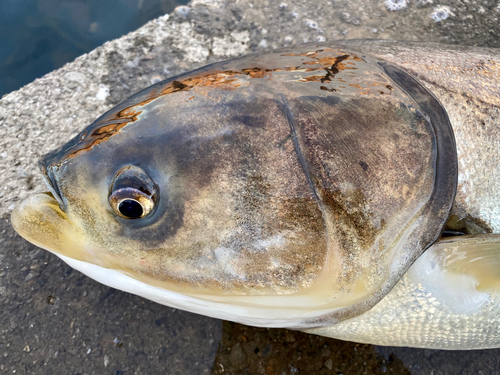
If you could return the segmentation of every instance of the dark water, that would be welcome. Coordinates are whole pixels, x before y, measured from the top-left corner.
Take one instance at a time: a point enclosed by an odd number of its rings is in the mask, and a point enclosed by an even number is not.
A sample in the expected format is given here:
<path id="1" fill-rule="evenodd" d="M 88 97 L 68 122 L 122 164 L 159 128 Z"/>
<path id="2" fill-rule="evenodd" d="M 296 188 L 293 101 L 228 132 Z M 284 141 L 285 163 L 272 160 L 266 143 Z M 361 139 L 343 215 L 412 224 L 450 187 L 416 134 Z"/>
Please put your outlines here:
<path id="1" fill-rule="evenodd" d="M 0 97 L 23 86 L 83 54 L 92 50 L 105 42 L 119 37 L 138 28 L 150 20 L 170 12 L 178 5 L 187 4 L 189 0 L 0 0 Z"/>

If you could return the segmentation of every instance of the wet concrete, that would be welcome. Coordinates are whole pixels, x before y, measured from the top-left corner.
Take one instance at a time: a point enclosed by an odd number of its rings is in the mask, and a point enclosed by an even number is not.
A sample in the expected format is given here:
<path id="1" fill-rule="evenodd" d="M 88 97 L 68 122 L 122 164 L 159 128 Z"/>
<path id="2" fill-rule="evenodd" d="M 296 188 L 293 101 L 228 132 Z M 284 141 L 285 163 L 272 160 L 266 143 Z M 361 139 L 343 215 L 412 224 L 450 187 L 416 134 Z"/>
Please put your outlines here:
<path id="1" fill-rule="evenodd" d="M 346 38 L 384 38 L 443 42 L 500 47 L 500 6 L 497 1 L 449 1 L 443 5 L 424 0 L 416 1 L 368 2 L 357 0 L 337 2 L 318 0 L 313 3 L 299 0 L 278 2 L 257 1 L 244 3 L 194 0 L 189 7 L 180 8 L 170 17 L 148 24 L 143 30 L 106 45 L 95 52 L 0 100 L 0 163 L 3 173 L 3 188 L 0 199 L 0 372 L 23 374 L 201 374 L 205 373 L 320 374 L 370 374 L 375 373 L 416 374 L 492 374 L 500 372 L 499 350 L 447 351 L 382 347 L 345 342 L 286 330 L 270 330 L 247 327 L 176 310 L 101 285 L 73 270 L 56 257 L 31 245 L 16 235 L 9 223 L 9 211 L 27 194 L 45 189 L 35 165 L 39 157 L 67 140 L 104 111 L 140 89 L 156 81 L 211 62 L 238 55 L 307 42 L 325 42 Z M 388 10 L 397 5 L 399 10 Z"/>
<path id="2" fill-rule="evenodd" d="M 0 226 L 2 232 L 0 259 L 1 264 L 0 309 L 0 373 L 35 374 L 153 374 L 197 374 L 210 373 L 221 339 L 222 327 L 221 321 L 159 305 L 136 296 L 106 287 L 72 269 L 53 255 L 26 242 L 14 232 L 8 221 L 4 219 Z"/>

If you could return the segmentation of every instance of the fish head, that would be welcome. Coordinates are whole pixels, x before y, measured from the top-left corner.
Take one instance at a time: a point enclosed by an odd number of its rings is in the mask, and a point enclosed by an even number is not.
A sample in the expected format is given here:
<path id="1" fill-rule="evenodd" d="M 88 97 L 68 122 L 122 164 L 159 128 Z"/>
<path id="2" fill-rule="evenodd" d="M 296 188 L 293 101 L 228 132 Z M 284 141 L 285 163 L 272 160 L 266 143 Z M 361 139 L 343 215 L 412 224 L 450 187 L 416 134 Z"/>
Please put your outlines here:
<path id="1" fill-rule="evenodd" d="M 154 85 L 107 112 L 68 143 L 45 157 L 39 164 L 50 192 L 30 197 L 16 208 L 11 219 L 16 230 L 29 241 L 58 255 L 69 264 L 101 282 L 171 306 L 216 317 L 262 326 L 303 327 L 320 324 L 328 317 L 339 320 L 369 308 L 387 293 L 421 252 L 438 238 L 453 201 L 456 185 L 456 156 L 451 128 L 439 103 L 414 79 L 393 66 L 332 48 L 305 53 L 277 53 L 220 63 Z"/>

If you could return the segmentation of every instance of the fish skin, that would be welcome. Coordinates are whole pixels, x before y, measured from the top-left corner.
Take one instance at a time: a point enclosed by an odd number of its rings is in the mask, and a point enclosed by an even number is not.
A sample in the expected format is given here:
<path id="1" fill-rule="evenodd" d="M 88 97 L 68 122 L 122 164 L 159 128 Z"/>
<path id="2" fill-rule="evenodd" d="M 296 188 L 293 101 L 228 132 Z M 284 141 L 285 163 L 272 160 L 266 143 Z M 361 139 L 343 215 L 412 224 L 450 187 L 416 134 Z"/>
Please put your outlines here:
<path id="1" fill-rule="evenodd" d="M 407 268 L 408 264 L 438 237 L 452 202 L 456 184 L 455 147 L 447 114 L 434 111 L 428 100 L 440 107 L 433 97 L 411 78 L 366 56 L 361 58 L 354 51 L 306 46 L 214 64 L 150 87 L 104 114 L 74 139 L 42 160 L 41 166 L 49 185 L 71 220 L 79 220 L 93 249 L 92 256 L 80 250 L 71 254 L 102 265 L 110 262 L 155 280 L 206 292 L 248 296 L 313 294 L 321 309 L 312 309 L 314 302 L 307 301 L 308 309 L 319 312 L 331 309 L 350 310 L 357 314 L 379 300 Z M 114 218 L 106 199 L 111 177 L 129 163 L 144 168 L 164 191 L 155 214 L 135 222 Z M 302 323 L 307 326 L 319 324 L 315 320 Z M 271 244 L 260 251 L 260 243 Z M 298 301 L 285 303 L 296 307 Z M 324 227 L 314 225 L 323 220 Z"/>
<path id="2" fill-rule="evenodd" d="M 459 165 L 459 172 L 457 193 L 451 214 L 458 220 L 463 220 L 462 230 L 468 229 L 468 233 L 500 233 L 500 167 L 500 124 L 500 50 L 492 48 L 457 46 L 445 46 L 433 43 L 353 40 L 338 42 L 363 53 L 370 54 L 391 62 L 400 67 L 416 78 L 433 93 L 447 111 L 455 135 Z"/>
<path id="3" fill-rule="evenodd" d="M 491 113 L 498 114 L 497 96 L 493 89 L 488 84 L 498 78 L 495 74 L 498 60 L 498 52 L 492 51 L 492 58 L 486 51 L 475 49 L 473 53 L 468 49 L 457 50 L 452 47 L 444 52 L 446 56 L 443 61 L 444 70 L 435 73 L 435 69 L 427 66 L 419 66 L 416 70 L 420 73 L 417 77 L 444 105 L 449 115 L 453 128 L 461 134 L 456 143 L 471 141 L 467 138 L 471 133 L 467 126 L 472 126 L 476 130 L 478 124 L 484 125 L 488 131 L 493 131 L 490 138 L 479 132 L 473 133 L 480 141 L 474 145 L 474 157 L 480 157 L 482 153 L 478 148 L 485 145 L 490 141 L 498 141 L 498 131 L 495 127 L 495 119 L 492 124 L 484 117 Z M 459 156 L 459 179 L 459 189 L 462 189 L 462 195 L 452 209 L 459 221 L 463 221 L 470 216 L 473 220 L 466 221 L 467 230 L 473 227 L 486 232 L 497 231 L 496 223 L 498 206 L 494 203 L 497 196 L 489 193 L 498 193 L 497 184 L 493 183 L 481 173 L 492 167 L 491 163 L 485 166 L 477 166 L 477 159 L 472 163 L 463 163 L 460 157 L 466 158 L 468 154 L 464 151 Z M 411 47 L 419 51 L 414 55 L 429 53 L 436 50 L 428 47 L 410 46 L 405 47 L 394 44 L 379 42 L 382 46 L 378 53 L 371 50 L 370 54 L 391 62 L 416 76 L 415 71 L 410 68 L 411 54 L 407 50 Z M 482 95 L 480 100 L 474 94 L 474 90 L 470 83 L 460 86 L 460 80 L 467 75 L 467 69 L 472 69 L 480 85 L 486 85 L 487 90 L 480 89 L 475 92 Z M 459 56 L 466 52 L 471 56 L 483 58 L 488 58 L 493 68 L 485 70 L 488 74 L 481 74 L 477 64 L 468 65 L 471 60 Z M 468 187 L 473 187 L 480 186 L 482 194 L 487 194 L 486 199 L 480 201 L 481 195 L 472 202 L 465 194 Z M 373 43 L 367 44 L 355 41 L 350 44 L 345 44 L 352 50 L 363 53 L 375 48 Z M 446 81 L 443 77 L 448 76 L 450 71 L 455 73 L 451 76 L 458 81 L 453 81 L 454 85 L 446 86 Z M 114 124 L 117 133 L 121 130 L 120 125 L 126 122 L 122 118 Z M 127 113 L 122 117 L 129 121 L 138 113 Z M 322 320 L 321 325 L 327 325 L 339 319 Z M 465 96 L 474 103 L 465 105 L 461 102 Z M 107 138 L 103 141 L 92 144 L 91 148 L 102 142 L 109 142 Z M 493 153 L 493 161 L 497 160 L 498 154 Z M 493 173 L 499 172 L 497 167 Z M 440 52 L 444 48 L 439 46 Z M 493 73 L 491 78 L 490 69 Z"/>

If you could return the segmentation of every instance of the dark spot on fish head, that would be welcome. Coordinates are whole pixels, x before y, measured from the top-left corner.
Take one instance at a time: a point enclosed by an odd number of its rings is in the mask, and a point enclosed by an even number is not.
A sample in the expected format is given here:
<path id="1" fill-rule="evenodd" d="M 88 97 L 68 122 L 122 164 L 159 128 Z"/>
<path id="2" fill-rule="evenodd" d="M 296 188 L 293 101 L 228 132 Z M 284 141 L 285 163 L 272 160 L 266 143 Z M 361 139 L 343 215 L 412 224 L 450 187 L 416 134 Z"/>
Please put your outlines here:
<path id="1" fill-rule="evenodd" d="M 363 169 L 365 171 L 367 171 L 368 167 L 368 164 L 366 162 L 362 161 L 360 161 L 359 164 Z"/>
<path id="2" fill-rule="evenodd" d="M 180 91 L 188 87 L 187 85 L 183 83 L 176 80 L 175 79 L 172 83 L 172 87 L 174 88 L 174 91 Z"/>

